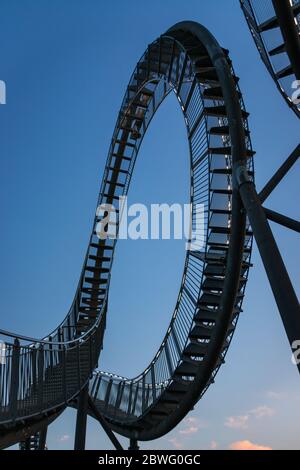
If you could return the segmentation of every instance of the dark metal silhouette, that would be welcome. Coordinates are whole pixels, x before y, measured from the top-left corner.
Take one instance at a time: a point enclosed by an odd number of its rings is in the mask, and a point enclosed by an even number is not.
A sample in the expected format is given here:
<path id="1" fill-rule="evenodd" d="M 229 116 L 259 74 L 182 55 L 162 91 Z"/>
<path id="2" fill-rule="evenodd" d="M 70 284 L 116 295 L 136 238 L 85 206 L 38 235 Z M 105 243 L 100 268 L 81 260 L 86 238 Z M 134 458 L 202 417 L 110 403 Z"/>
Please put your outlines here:
<path id="1" fill-rule="evenodd" d="M 229 347 L 241 309 L 249 271 L 253 231 L 290 343 L 300 338 L 299 304 L 267 220 L 271 219 L 297 230 L 300 223 L 261 206 L 264 201 L 299 157 L 299 146 L 258 195 L 254 183 L 253 156 L 245 106 L 228 51 L 222 48 L 208 30 L 194 21 L 177 24 L 149 45 L 135 68 L 124 97 L 114 132 L 107 160 L 98 203 L 112 203 L 127 193 L 140 145 L 155 112 L 168 94 L 173 91 L 177 97 L 185 119 L 190 152 L 192 227 L 196 220 L 197 204 L 203 204 L 205 212 L 205 231 L 202 245 L 194 245 L 192 250 L 187 251 L 182 282 L 171 322 L 159 350 L 147 368 L 137 377 L 130 379 L 95 370 L 103 341 L 109 282 L 115 243 L 113 239 L 99 240 L 96 233 L 97 215 L 76 295 L 67 318 L 55 331 L 42 340 L 33 339 L 0 330 L 0 334 L 5 336 L 5 360 L 0 370 L 1 382 L 0 447 L 32 437 L 43 429 L 67 406 L 77 407 L 75 449 L 85 449 L 87 413 L 97 419 L 117 450 L 122 448 L 113 431 L 130 438 L 130 450 L 138 450 L 138 441 L 158 438 L 173 429 L 194 406 L 213 382 Z M 117 228 L 122 215 L 117 212 Z"/>
<path id="2" fill-rule="evenodd" d="M 299 90 L 298 95 L 300 99 L 300 84 L 297 85 L 296 80 L 300 80 L 300 0 L 266 0 L 262 2 L 259 0 L 240 0 L 242 9 L 255 42 L 262 59 L 282 95 L 299 118 L 300 116 L 300 103 L 292 100 L 293 93 Z"/>

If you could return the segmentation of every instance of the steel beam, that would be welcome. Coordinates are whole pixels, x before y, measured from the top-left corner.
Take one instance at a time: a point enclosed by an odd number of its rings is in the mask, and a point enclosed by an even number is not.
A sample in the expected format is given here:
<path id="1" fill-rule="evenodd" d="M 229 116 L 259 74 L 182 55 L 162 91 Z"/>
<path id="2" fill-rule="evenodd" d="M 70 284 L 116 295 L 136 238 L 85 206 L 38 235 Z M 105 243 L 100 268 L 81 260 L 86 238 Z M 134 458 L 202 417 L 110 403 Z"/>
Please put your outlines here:
<path id="1" fill-rule="evenodd" d="M 98 410 L 91 397 L 88 394 L 88 405 L 90 409 L 91 413 L 98 421 L 111 441 L 114 446 L 116 450 L 123 450 L 123 449 L 120 443 L 113 432 L 112 431 L 105 419 Z"/>
<path id="2" fill-rule="evenodd" d="M 300 156 L 300 144 L 299 144 L 272 177 L 269 181 L 264 187 L 259 194 L 260 201 L 263 203 L 277 186 L 288 172 Z"/>
<path id="3" fill-rule="evenodd" d="M 48 429 L 46 425 L 40 432 L 39 435 L 39 445 L 38 450 L 45 450 L 46 445 L 47 429 Z"/>
<path id="4" fill-rule="evenodd" d="M 265 212 L 255 188 L 254 183 L 250 180 L 245 166 L 242 165 L 237 168 L 235 173 L 239 186 L 239 190 L 243 204 L 250 222 L 265 269 L 273 292 L 292 351 L 294 341 L 300 340 L 300 309 L 299 302 L 279 250 L 271 229 L 267 220 Z M 298 364 L 298 369 L 300 373 L 300 364 Z"/>
<path id="5" fill-rule="evenodd" d="M 137 439 L 133 438 L 130 438 L 130 444 L 128 448 L 128 450 L 132 451 L 136 451 L 139 450 L 138 442 Z"/>
<path id="6" fill-rule="evenodd" d="M 79 395 L 78 402 L 77 414 L 76 425 L 75 437 L 74 450 L 85 450 L 86 430 L 87 422 L 88 400 L 88 383 L 81 391 Z"/>
<path id="7" fill-rule="evenodd" d="M 274 211 L 267 208 L 264 208 L 265 213 L 267 218 L 272 221 L 297 232 L 300 233 L 300 222 L 284 215 Z"/>

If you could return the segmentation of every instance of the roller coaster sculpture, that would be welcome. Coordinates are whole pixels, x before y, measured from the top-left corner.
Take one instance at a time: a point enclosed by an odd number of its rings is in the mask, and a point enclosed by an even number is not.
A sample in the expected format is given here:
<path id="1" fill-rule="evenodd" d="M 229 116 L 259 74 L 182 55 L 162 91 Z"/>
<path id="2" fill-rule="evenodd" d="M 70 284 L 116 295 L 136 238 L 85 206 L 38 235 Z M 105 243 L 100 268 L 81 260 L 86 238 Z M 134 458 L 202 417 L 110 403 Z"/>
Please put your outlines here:
<path id="1" fill-rule="evenodd" d="M 247 119 L 248 115 L 228 51 L 222 47 L 206 28 L 195 22 L 183 22 L 177 24 L 149 45 L 136 66 L 126 90 L 111 142 L 98 202 L 108 204 L 127 194 L 138 151 L 151 120 L 159 106 L 170 92 L 175 93 L 184 116 L 190 152 L 190 199 L 192 206 L 192 224 L 195 220 L 196 204 L 203 203 L 205 210 L 205 249 L 187 251 L 181 285 L 169 327 L 153 360 L 141 374 L 131 379 L 98 370 L 98 360 L 102 347 L 106 320 L 111 268 L 116 240 L 108 238 L 102 241 L 97 237 L 96 228 L 99 218 L 95 217 L 89 244 L 73 303 L 63 322 L 44 339 L 35 339 L 0 330 L 5 346 L 0 368 L 0 448 L 20 442 L 23 449 L 45 449 L 47 426 L 69 406 L 77 408 L 75 449 L 85 449 L 87 413 L 98 420 L 118 450 L 121 446 L 114 432 L 130 438 L 130 449 L 138 449 L 137 441 L 156 439 L 173 429 L 195 405 L 215 379 L 231 341 L 241 309 L 250 266 L 253 232 L 271 284 L 290 344 L 300 337 L 299 304 L 267 220 L 269 218 L 299 232 L 299 222 L 265 209 L 261 205 L 299 156 L 300 145 L 258 195 L 254 182 L 253 154 Z M 249 21 L 248 9 L 253 2 L 242 2 Z M 117 227 L 121 216 L 117 213 Z"/>

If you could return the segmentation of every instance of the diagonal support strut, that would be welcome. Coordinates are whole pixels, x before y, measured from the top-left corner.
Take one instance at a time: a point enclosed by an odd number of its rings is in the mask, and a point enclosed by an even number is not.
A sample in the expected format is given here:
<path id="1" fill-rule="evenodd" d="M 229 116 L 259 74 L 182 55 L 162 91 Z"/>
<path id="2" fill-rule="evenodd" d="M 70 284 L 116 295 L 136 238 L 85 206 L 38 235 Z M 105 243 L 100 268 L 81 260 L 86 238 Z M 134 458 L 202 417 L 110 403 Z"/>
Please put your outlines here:
<path id="1" fill-rule="evenodd" d="M 269 209 L 268 208 L 264 208 L 265 213 L 267 218 L 272 221 L 277 223 L 285 227 L 300 233 L 300 222 L 277 212 Z"/>
<path id="2" fill-rule="evenodd" d="M 262 203 L 268 198 L 271 193 L 277 186 L 288 172 L 300 156 L 300 143 L 285 161 L 276 172 L 269 181 L 264 187 L 259 194 L 260 201 Z"/>
<path id="3" fill-rule="evenodd" d="M 88 405 L 92 413 L 99 422 L 114 446 L 116 450 L 123 450 L 123 449 L 120 443 L 104 418 L 98 410 L 94 403 L 92 399 L 89 394 L 88 399 Z"/>
<path id="4" fill-rule="evenodd" d="M 260 198 L 256 191 L 253 181 L 249 177 L 246 167 L 242 163 L 236 167 L 235 174 L 238 185 L 241 198 L 252 228 L 257 244 L 280 314 L 292 351 L 295 349 L 296 341 L 300 341 L 300 309 L 299 302 L 279 250 L 266 216 L 264 208 L 262 206 Z M 300 362 L 297 366 L 300 374 Z"/>

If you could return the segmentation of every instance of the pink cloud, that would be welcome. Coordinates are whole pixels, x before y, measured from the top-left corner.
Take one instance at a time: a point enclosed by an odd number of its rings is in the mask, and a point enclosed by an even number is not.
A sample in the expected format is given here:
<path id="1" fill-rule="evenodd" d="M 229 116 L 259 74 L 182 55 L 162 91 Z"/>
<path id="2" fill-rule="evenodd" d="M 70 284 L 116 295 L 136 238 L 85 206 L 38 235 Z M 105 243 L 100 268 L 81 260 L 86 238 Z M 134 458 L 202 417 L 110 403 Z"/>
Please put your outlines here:
<path id="1" fill-rule="evenodd" d="M 214 440 L 212 440 L 210 445 L 210 449 L 214 450 L 215 449 L 219 446 L 218 445 L 216 441 Z"/>
<path id="2" fill-rule="evenodd" d="M 236 441 L 229 445 L 229 449 L 232 450 L 272 450 L 272 448 L 267 446 L 256 444 L 255 444 L 248 440 L 242 440 L 240 441 Z"/>
<path id="3" fill-rule="evenodd" d="M 172 444 L 174 448 L 179 450 L 183 449 L 183 446 L 181 442 L 175 437 L 168 440 L 171 444 Z"/>

